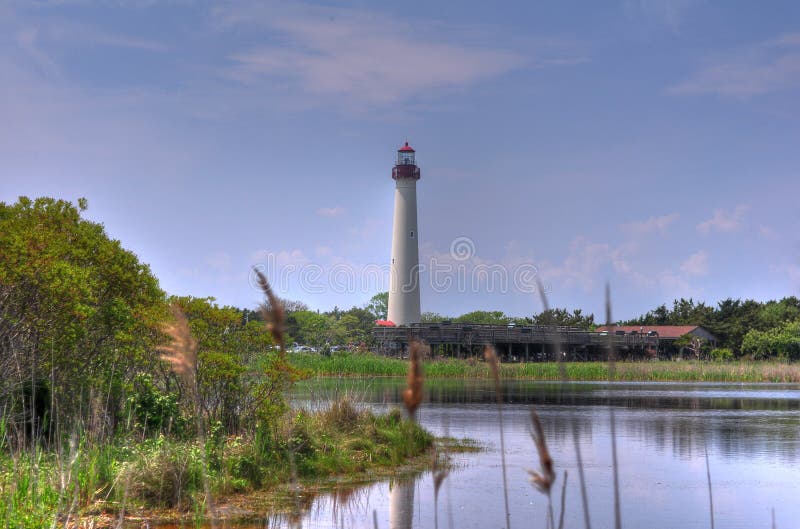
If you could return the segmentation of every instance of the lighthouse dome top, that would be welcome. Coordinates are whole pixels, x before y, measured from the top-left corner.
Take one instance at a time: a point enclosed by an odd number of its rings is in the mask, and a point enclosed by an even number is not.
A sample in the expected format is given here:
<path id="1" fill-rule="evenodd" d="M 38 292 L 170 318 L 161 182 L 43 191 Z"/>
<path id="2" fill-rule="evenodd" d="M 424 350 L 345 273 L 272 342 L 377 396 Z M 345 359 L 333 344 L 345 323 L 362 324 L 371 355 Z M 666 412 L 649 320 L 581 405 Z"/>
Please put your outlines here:
<path id="1" fill-rule="evenodd" d="M 392 171 L 392 177 L 396 180 L 404 180 L 409 179 L 418 180 L 420 177 L 420 169 L 416 166 L 415 151 L 406 141 L 402 147 L 398 149 L 395 166 Z"/>

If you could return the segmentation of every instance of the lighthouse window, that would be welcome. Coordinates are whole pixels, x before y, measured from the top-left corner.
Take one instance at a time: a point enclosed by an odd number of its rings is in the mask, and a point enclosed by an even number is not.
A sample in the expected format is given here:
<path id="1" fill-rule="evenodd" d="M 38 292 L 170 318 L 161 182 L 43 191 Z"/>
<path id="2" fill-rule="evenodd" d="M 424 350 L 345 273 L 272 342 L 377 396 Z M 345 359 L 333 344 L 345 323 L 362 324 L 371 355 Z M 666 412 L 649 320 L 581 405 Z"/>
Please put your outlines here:
<path id="1" fill-rule="evenodd" d="M 410 238 L 412 238 L 413 240 L 414 236 L 414 231 L 410 231 Z"/>
<path id="2" fill-rule="evenodd" d="M 410 152 L 398 152 L 398 165 L 414 165 L 415 161 L 414 153 Z"/>

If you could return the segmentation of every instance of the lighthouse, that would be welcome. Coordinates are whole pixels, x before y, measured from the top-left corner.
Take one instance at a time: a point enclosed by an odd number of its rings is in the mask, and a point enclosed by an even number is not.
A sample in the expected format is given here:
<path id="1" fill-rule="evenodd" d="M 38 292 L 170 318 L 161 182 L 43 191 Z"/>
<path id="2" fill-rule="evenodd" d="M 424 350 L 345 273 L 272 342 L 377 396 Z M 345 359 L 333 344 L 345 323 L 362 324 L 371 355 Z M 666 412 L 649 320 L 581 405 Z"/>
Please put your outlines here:
<path id="1" fill-rule="evenodd" d="M 398 325 L 420 322 L 421 317 L 419 285 L 419 262 L 417 214 L 416 185 L 421 176 L 415 160 L 415 150 L 406 142 L 397 152 L 396 163 L 392 170 L 392 177 L 395 181 L 393 231 L 390 270 L 390 282 L 388 306 L 388 319 Z"/>

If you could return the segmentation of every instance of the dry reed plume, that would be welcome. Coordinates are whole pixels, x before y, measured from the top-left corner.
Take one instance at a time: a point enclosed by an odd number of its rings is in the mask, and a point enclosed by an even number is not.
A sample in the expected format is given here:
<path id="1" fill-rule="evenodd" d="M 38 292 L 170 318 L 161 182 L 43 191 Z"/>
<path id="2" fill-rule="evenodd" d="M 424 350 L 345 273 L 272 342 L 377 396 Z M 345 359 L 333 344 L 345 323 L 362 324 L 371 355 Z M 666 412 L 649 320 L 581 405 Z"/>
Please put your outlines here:
<path id="1" fill-rule="evenodd" d="M 548 514 L 546 524 L 548 528 L 553 529 L 554 525 L 554 518 L 552 506 L 551 490 L 556 478 L 554 470 L 553 460 L 549 452 L 541 422 L 535 409 L 531 408 L 530 412 L 531 416 L 531 437 L 537 449 L 540 467 L 540 471 L 527 470 L 532 485 L 543 494 L 547 496 L 548 502 Z M 565 491 L 562 489 L 562 503 L 561 522 L 563 525 L 563 505 L 565 498 Z"/>
<path id="2" fill-rule="evenodd" d="M 540 465 L 540 472 L 528 470 L 531 482 L 538 490 L 544 494 L 549 495 L 553 484 L 556 478 L 553 466 L 553 460 L 549 452 L 541 422 L 535 410 L 530 410 L 532 427 L 531 436 L 537 449 Z"/>
<path id="3" fill-rule="evenodd" d="M 489 365 L 499 400 L 501 397 L 499 391 L 500 387 L 499 362 L 495 348 L 490 345 L 486 345 L 484 351 L 484 359 Z"/>
<path id="4" fill-rule="evenodd" d="M 195 409 L 197 433 L 201 447 L 205 447 L 205 426 L 201 410 L 200 397 L 198 393 L 197 383 L 198 343 L 192 335 L 188 320 L 185 314 L 177 304 L 171 304 L 170 309 L 174 320 L 164 326 L 164 333 L 172 339 L 170 344 L 158 348 L 162 353 L 162 359 L 169 363 L 173 371 L 182 378 L 190 391 Z M 204 470 L 203 479 L 206 507 L 209 513 L 212 528 L 216 527 L 214 503 L 207 471 L 208 467 L 205 450 L 201 450 L 201 458 Z"/>
<path id="5" fill-rule="evenodd" d="M 265 326 L 267 330 L 272 336 L 275 343 L 278 344 L 280 356 L 285 360 L 285 325 L 286 321 L 284 304 L 274 292 L 266 276 L 261 271 L 254 269 L 258 280 L 258 284 L 265 296 L 265 302 L 261 304 L 260 310 L 265 322 Z M 295 453 L 296 447 L 293 446 L 289 453 L 289 461 L 291 472 L 291 489 L 297 491 L 297 470 L 295 458 Z M 294 502 L 295 512 L 300 513 L 300 502 L 301 498 L 298 494 L 294 494 Z M 293 525 L 300 526 L 302 520 L 298 519 L 289 522 Z"/>
<path id="6" fill-rule="evenodd" d="M 164 325 L 164 332 L 171 340 L 170 344 L 161 346 L 157 349 L 162 353 L 161 358 L 170 365 L 173 372 L 182 378 L 189 388 L 194 392 L 197 361 L 198 342 L 192 336 L 187 317 L 178 305 L 173 304 L 169 307 L 174 320 Z"/>
<path id="7" fill-rule="evenodd" d="M 285 311 L 283 303 L 273 291 L 265 275 L 260 270 L 255 270 L 258 280 L 258 284 L 265 296 L 266 300 L 260 307 L 261 312 L 264 319 L 267 330 L 272 334 L 274 340 L 279 346 L 281 352 L 285 352 Z"/>
<path id="8" fill-rule="evenodd" d="M 408 387 L 403 391 L 402 396 L 405 407 L 410 417 L 413 419 L 416 411 L 422 402 L 423 396 L 423 387 L 424 377 L 422 369 L 422 359 L 424 346 L 419 341 L 412 341 L 409 345 L 409 370 L 407 378 Z"/>

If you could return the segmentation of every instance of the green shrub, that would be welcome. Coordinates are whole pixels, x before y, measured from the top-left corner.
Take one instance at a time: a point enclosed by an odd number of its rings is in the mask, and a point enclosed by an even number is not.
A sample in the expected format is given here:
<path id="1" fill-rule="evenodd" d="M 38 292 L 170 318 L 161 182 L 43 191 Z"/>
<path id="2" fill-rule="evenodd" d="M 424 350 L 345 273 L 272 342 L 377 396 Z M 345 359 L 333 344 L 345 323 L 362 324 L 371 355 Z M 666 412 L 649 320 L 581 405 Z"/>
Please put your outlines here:
<path id="1" fill-rule="evenodd" d="M 732 351 L 728 348 L 717 348 L 710 351 L 710 356 L 713 361 L 723 362 L 724 361 L 730 361 L 734 359 L 734 355 Z"/>
<path id="2" fill-rule="evenodd" d="M 773 356 L 784 360 L 793 360 L 800 359 L 800 322 L 791 322 L 763 331 L 753 329 L 746 334 L 742 342 L 742 352 L 754 359 L 765 359 Z"/>
<path id="3" fill-rule="evenodd" d="M 181 414 L 177 395 L 163 392 L 154 385 L 151 375 L 142 373 L 136 376 L 133 383 L 132 393 L 128 398 L 126 403 L 130 417 L 134 420 L 134 428 L 141 430 L 147 435 L 169 434 L 182 435 L 186 432 L 189 421 Z"/>
<path id="4" fill-rule="evenodd" d="M 124 464 L 120 472 L 120 483 L 127 488 L 128 496 L 133 499 L 138 499 L 151 506 L 185 509 L 190 506 L 194 495 L 203 490 L 204 466 L 202 459 L 202 448 L 196 444 L 176 443 L 168 440 L 163 437 L 159 437 L 140 446 L 132 460 Z"/>

